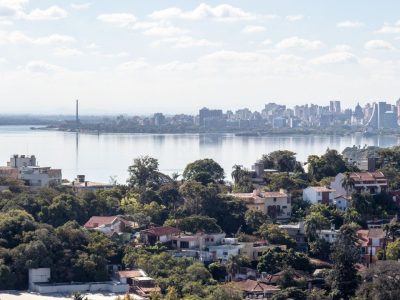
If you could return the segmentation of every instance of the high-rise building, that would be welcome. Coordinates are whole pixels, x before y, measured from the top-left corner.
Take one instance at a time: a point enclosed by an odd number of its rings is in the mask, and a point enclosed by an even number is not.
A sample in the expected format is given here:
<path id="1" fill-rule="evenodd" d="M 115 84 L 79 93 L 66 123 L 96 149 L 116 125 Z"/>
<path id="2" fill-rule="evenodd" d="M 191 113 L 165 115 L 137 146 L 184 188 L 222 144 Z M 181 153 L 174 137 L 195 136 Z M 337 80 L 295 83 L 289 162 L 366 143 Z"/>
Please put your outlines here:
<path id="1" fill-rule="evenodd" d="M 222 110 L 216 109 L 212 110 L 204 107 L 199 112 L 199 125 L 205 127 L 216 125 L 222 123 L 223 119 L 223 114 Z"/>
<path id="2" fill-rule="evenodd" d="M 340 101 L 334 100 L 335 101 L 330 101 L 329 111 L 333 113 L 340 113 L 341 111 L 341 103 Z"/>
<path id="3" fill-rule="evenodd" d="M 392 107 L 393 106 L 384 102 L 373 103 L 373 109 L 371 117 L 367 123 L 367 127 L 373 129 L 380 129 L 397 128 L 398 126 L 397 115 L 397 111 Z"/>
<path id="4" fill-rule="evenodd" d="M 155 127 L 156 126 L 161 126 L 165 124 L 165 116 L 161 113 L 155 113 L 153 117 Z"/>

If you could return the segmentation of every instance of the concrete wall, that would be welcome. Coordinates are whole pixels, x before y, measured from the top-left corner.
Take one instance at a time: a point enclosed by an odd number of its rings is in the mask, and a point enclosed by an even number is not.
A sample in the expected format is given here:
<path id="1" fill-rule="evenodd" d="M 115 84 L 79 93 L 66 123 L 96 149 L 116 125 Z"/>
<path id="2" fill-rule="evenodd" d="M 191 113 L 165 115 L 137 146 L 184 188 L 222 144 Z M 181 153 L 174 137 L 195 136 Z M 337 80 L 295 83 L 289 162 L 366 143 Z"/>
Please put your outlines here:
<path id="1" fill-rule="evenodd" d="M 102 283 L 88 283 L 66 284 L 35 284 L 33 291 L 44 294 L 59 293 L 64 293 L 85 292 L 102 292 L 121 293 L 125 293 L 129 291 L 129 285 L 127 284 L 112 282 L 106 282 Z"/>

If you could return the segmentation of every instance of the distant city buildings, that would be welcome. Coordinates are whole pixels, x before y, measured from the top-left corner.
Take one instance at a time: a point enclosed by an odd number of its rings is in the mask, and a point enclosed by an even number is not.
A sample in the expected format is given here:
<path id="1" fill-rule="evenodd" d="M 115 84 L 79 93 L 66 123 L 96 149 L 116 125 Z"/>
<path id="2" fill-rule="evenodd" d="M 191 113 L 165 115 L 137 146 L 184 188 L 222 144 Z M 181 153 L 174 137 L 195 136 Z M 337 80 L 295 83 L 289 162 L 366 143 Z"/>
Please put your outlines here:
<path id="1" fill-rule="evenodd" d="M 42 167 L 37 165 L 37 161 L 35 156 L 21 155 L 12 155 L 7 165 L 8 166 L 0 167 L 0 177 L 9 177 L 23 181 L 27 186 L 34 187 L 47 187 L 51 185 L 60 185 L 62 182 L 62 171 L 59 169 L 53 169 L 50 167 Z"/>

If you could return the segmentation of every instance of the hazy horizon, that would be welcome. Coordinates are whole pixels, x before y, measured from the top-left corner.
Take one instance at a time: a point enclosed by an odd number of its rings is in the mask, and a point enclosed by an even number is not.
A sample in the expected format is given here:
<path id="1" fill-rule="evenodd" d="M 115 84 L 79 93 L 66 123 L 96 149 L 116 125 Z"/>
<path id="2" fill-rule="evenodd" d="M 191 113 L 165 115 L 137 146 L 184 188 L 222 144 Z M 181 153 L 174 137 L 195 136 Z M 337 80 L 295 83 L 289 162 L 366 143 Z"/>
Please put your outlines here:
<path id="1" fill-rule="evenodd" d="M 0 77 L 2 84 L 0 91 L 0 113 L 74 114 L 74 99 L 81 99 L 81 114 L 119 114 L 146 115 L 156 112 L 194 114 L 200 107 L 220 108 L 224 110 L 248 107 L 252 110 L 261 110 L 265 103 L 274 102 L 285 104 L 290 107 L 300 103 L 316 103 L 326 105 L 332 100 L 342 100 L 342 107 L 353 107 L 359 102 L 385 101 L 393 103 L 399 98 L 398 80 L 400 73 L 400 2 L 392 0 L 383 2 L 361 0 L 328 2 L 315 0 L 247 1 L 140 1 L 98 1 L 0 0 Z"/>

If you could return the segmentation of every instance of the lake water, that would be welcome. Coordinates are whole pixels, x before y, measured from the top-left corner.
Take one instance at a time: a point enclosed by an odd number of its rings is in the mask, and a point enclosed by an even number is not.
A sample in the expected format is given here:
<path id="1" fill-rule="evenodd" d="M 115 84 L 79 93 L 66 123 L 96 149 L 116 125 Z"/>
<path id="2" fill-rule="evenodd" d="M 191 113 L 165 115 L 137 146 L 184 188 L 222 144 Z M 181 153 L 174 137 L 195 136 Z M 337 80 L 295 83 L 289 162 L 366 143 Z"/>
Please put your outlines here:
<path id="1" fill-rule="evenodd" d="M 40 165 L 63 169 L 63 178 L 71 180 L 78 174 L 87 174 L 87 180 L 95 181 L 108 182 L 111 176 L 117 176 L 118 182 L 124 183 L 128 175 L 127 168 L 132 162 L 133 158 L 143 155 L 149 155 L 158 159 L 160 164 L 160 170 L 168 174 L 175 172 L 181 172 L 188 163 L 201 158 L 212 158 L 220 163 L 229 177 L 233 164 L 240 164 L 249 168 L 262 154 L 277 150 L 290 150 L 296 153 L 299 160 L 306 161 L 308 156 L 312 154 L 322 155 L 328 147 L 342 151 L 345 147 L 355 145 L 372 145 L 386 147 L 400 144 L 400 138 L 389 136 L 382 136 L 364 137 L 360 135 L 347 136 L 343 137 L 335 136 L 292 135 L 258 137 L 240 137 L 229 134 L 202 135 L 196 134 L 89 134 L 49 131 L 31 131 L 28 126 L 0 126 L 0 165 L 5 165 L 11 154 L 35 154 Z"/>

